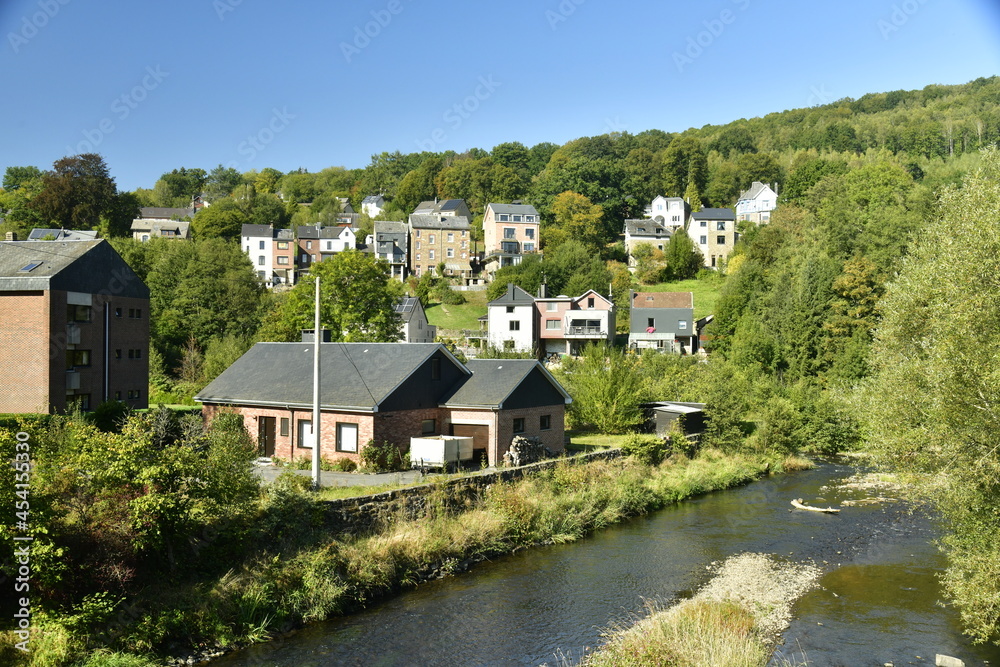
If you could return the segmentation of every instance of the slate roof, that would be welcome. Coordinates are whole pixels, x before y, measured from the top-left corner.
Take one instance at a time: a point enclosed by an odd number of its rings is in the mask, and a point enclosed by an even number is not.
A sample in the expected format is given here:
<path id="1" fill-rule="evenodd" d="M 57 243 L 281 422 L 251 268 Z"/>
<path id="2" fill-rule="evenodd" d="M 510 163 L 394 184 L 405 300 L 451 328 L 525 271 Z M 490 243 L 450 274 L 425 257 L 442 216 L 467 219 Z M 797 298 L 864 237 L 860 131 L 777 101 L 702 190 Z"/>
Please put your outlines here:
<path id="1" fill-rule="evenodd" d="M 693 308 L 693 292 L 634 292 L 632 300 L 632 308 Z"/>
<path id="2" fill-rule="evenodd" d="M 470 225 L 469 220 L 463 216 L 449 216 L 417 214 L 413 214 L 409 216 L 409 223 L 412 228 L 425 229 L 441 229 L 470 230 Z"/>
<path id="3" fill-rule="evenodd" d="M 117 296 L 149 299 L 149 289 L 106 240 L 93 240 L 39 241 L 0 241 L 0 291 L 45 290 L 73 291 L 93 294 L 108 293 Z"/>
<path id="4" fill-rule="evenodd" d="M 652 219 L 627 219 L 625 222 L 625 233 L 631 236 L 646 236 L 669 239 L 672 233 L 672 227 Z M 657 228 L 661 230 L 660 234 L 656 233 Z"/>
<path id="5" fill-rule="evenodd" d="M 442 351 L 458 366 L 463 367 L 442 345 L 435 343 L 323 343 L 321 347 L 321 405 L 323 409 L 337 409 L 376 413 L 380 404 L 433 354 Z M 201 403 L 236 403 L 244 405 L 308 407 L 312 405 L 312 381 L 313 343 L 258 343 L 194 397 Z"/>
<path id="6" fill-rule="evenodd" d="M 521 288 L 512 283 L 508 283 L 506 292 L 501 296 L 489 302 L 487 306 L 496 305 L 533 305 L 535 300 L 533 296 Z"/>
<path id="7" fill-rule="evenodd" d="M 502 409 L 505 402 L 528 376 L 533 370 L 538 369 L 568 403 L 572 401 L 565 390 L 538 361 L 531 359 L 475 359 L 467 362 L 466 366 L 472 373 L 448 396 L 442 400 L 442 406 L 454 408 L 459 407 L 493 408 Z"/>
<path id="8" fill-rule="evenodd" d="M 168 219 L 188 217 L 192 217 L 196 211 L 192 208 L 151 207 L 140 207 L 140 218 L 147 219 Z"/>
<path id="9" fill-rule="evenodd" d="M 36 228 L 31 230 L 27 240 L 43 240 L 43 238 L 50 235 L 56 238 L 51 240 L 61 241 L 62 240 L 96 240 L 98 231 L 55 229 L 48 229 Z"/>
<path id="10" fill-rule="evenodd" d="M 444 212 L 452 212 L 447 215 L 454 215 L 456 211 L 468 211 L 468 207 L 463 199 L 446 199 L 437 201 L 430 200 L 421 202 L 413 211 L 413 215 L 431 215 L 440 214 Z"/>
<path id="11" fill-rule="evenodd" d="M 418 298 L 414 297 L 404 297 L 394 305 L 394 309 L 404 323 L 408 323 L 412 318 L 419 308 L 422 313 L 423 309 Z"/>
<path id="12" fill-rule="evenodd" d="M 378 204 L 380 199 L 384 202 L 384 197 L 381 195 L 369 195 L 363 198 L 362 204 Z"/>
<path id="13" fill-rule="evenodd" d="M 243 224 L 241 228 L 241 236 L 246 237 L 259 237 L 274 238 L 274 231 L 272 225 L 248 224 Z"/>
<path id="14" fill-rule="evenodd" d="M 163 230 L 173 231 L 175 236 L 181 238 L 188 238 L 190 234 L 190 222 L 175 221 L 167 219 L 143 219 L 134 219 L 131 226 L 131 231 L 136 232 L 148 231 L 151 235 L 158 236 L 163 236 Z"/>
<path id="15" fill-rule="evenodd" d="M 725 208 L 707 208 L 691 214 L 693 220 L 724 220 L 735 221 L 735 212 L 733 209 Z"/>
<path id="16" fill-rule="evenodd" d="M 749 189 L 745 191 L 741 191 L 739 198 L 741 200 L 754 199 L 766 188 L 770 187 L 766 184 L 762 183 L 758 181 L 754 181 Z"/>
<path id="17" fill-rule="evenodd" d="M 323 227 L 317 231 L 316 225 L 304 225 L 297 228 L 298 239 L 338 239 L 350 228 L 346 226 L 333 226 Z"/>
<path id="18" fill-rule="evenodd" d="M 525 204 L 487 203 L 487 208 L 491 209 L 496 213 L 522 214 L 533 215 L 538 215 L 538 213 L 534 206 Z"/>

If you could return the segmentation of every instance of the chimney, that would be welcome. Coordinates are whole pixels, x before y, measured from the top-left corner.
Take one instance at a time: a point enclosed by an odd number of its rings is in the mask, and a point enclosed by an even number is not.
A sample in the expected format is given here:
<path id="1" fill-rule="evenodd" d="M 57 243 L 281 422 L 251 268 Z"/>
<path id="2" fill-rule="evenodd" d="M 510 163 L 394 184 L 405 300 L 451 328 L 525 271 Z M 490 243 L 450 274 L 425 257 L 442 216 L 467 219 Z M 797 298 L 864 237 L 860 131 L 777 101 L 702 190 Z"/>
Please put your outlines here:
<path id="1" fill-rule="evenodd" d="M 7 241 L 17 241 L 17 233 L 12 231 L 6 232 L 5 239 Z"/>
<path id="2" fill-rule="evenodd" d="M 548 298 L 547 284 L 543 281 L 540 285 L 538 291 L 538 298 Z"/>

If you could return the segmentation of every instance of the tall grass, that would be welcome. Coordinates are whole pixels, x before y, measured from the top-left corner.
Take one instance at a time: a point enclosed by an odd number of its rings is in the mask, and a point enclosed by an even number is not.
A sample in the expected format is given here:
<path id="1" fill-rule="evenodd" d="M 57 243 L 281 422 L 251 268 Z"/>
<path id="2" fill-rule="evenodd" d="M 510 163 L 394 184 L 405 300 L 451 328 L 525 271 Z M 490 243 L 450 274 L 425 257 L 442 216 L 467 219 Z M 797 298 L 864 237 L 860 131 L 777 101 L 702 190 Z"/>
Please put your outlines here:
<path id="1" fill-rule="evenodd" d="M 677 458 L 652 467 L 627 459 L 581 463 L 564 460 L 550 470 L 514 483 L 495 483 L 476 500 L 459 503 L 448 497 L 447 487 L 438 487 L 426 500 L 425 516 L 418 520 L 391 519 L 371 534 L 334 538 L 323 528 L 317 499 L 290 484 L 271 490 L 255 521 L 262 537 L 244 563 L 233 563 L 233 570 L 213 580 L 151 587 L 143 599 L 132 602 L 143 611 L 108 648 L 147 654 L 181 641 L 194 645 L 239 645 L 261 641 L 300 624 L 350 612 L 361 605 L 427 579 L 467 569 L 474 562 L 526 546 L 572 541 L 629 517 L 648 512 L 693 495 L 747 482 L 781 466 L 761 457 L 722 454 L 709 451 L 692 460 Z M 49 664 L 70 664 L 60 656 Z"/>

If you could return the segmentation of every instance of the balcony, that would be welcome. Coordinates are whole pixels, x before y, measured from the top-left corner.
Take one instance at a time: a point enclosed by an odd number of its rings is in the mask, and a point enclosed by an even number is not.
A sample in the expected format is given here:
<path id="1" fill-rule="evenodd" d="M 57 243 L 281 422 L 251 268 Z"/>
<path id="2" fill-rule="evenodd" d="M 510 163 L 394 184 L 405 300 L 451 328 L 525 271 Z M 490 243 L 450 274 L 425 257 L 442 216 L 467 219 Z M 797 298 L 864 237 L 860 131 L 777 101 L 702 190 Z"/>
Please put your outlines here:
<path id="1" fill-rule="evenodd" d="M 609 328 L 607 322 L 600 320 L 587 320 L 573 319 L 566 322 L 564 328 L 564 338 L 570 338 L 593 339 L 604 339 L 608 338 Z"/>

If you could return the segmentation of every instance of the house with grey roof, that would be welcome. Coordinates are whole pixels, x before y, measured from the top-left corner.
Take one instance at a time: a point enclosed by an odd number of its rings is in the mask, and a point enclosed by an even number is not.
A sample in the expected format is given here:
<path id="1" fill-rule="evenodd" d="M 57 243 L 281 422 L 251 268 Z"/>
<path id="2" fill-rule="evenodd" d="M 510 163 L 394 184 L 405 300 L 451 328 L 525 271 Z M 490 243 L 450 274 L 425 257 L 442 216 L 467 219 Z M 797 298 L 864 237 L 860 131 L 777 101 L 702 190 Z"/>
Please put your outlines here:
<path id="1" fill-rule="evenodd" d="M 297 250 L 293 231 L 289 229 L 276 229 L 271 225 L 243 224 L 241 230 L 241 248 L 253 264 L 259 278 L 269 288 L 292 285 L 296 282 L 296 262 Z"/>
<path id="2" fill-rule="evenodd" d="M 530 352 L 537 349 L 539 316 L 536 310 L 534 297 L 523 289 L 509 282 L 503 295 L 487 303 L 487 343 L 489 347 L 499 350 L 522 352 Z"/>
<path id="3" fill-rule="evenodd" d="M 374 218 L 380 214 L 385 207 L 385 198 L 380 194 L 376 195 L 367 195 L 362 201 L 362 213 L 372 218 Z"/>
<path id="4" fill-rule="evenodd" d="M 711 268 L 720 268 L 740 237 L 736 230 L 736 216 L 733 209 L 725 208 L 708 208 L 691 214 L 688 224 L 687 233 L 704 257 L 705 266 Z"/>
<path id="5" fill-rule="evenodd" d="M 632 292 L 631 297 L 629 347 L 636 350 L 653 349 L 663 352 L 686 354 L 697 352 L 699 348 L 699 340 L 694 317 L 694 300 L 692 292 Z"/>
<path id="6" fill-rule="evenodd" d="M 637 265 L 634 255 L 634 251 L 641 244 L 647 244 L 654 250 L 664 251 L 676 228 L 654 219 L 626 219 L 623 230 L 625 248 L 627 255 L 629 269 L 635 269 Z"/>
<path id="7" fill-rule="evenodd" d="M 346 224 L 325 227 L 320 223 L 299 226 L 296 230 L 298 241 L 298 258 L 297 267 L 300 271 L 308 271 L 311 264 L 328 258 L 339 252 L 356 249 L 357 245 L 356 234 L 354 228 Z"/>
<path id="8" fill-rule="evenodd" d="M 464 199 L 447 199 L 441 200 L 435 199 L 421 202 L 413 211 L 413 215 L 437 215 L 453 217 L 463 217 L 470 221 L 473 216 Z"/>
<path id="9" fill-rule="evenodd" d="M 85 412 L 108 400 L 119 400 L 133 408 L 148 408 L 149 289 L 106 240 L 0 241 L 0 349 L 6 352 L 0 371 L 0 413 L 62 413 L 75 404 Z"/>
<path id="10" fill-rule="evenodd" d="M 484 246 L 484 267 L 490 278 L 500 268 L 519 264 L 525 255 L 539 253 L 540 217 L 537 211 L 532 205 L 515 202 L 513 203 L 490 203 L 486 205 L 483 220 Z"/>
<path id="11" fill-rule="evenodd" d="M 58 241 L 73 240 L 94 240 L 98 238 L 98 231 L 82 230 L 75 230 L 40 228 L 33 228 L 30 233 L 27 240 L 54 240 Z"/>
<path id="12" fill-rule="evenodd" d="M 468 216 L 437 214 L 411 214 L 408 221 L 410 233 L 409 245 L 410 251 L 410 272 L 418 276 L 436 272 L 439 264 L 444 264 L 445 275 L 467 278 L 471 276 L 471 227 Z"/>
<path id="13" fill-rule="evenodd" d="M 756 224 L 765 224 L 769 222 L 771 213 L 777 206 L 777 197 L 776 188 L 758 181 L 754 181 L 749 189 L 741 192 L 736 207 L 736 220 L 752 222 Z"/>
<path id="14" fill-rule="evenodd" d="M 190 238 L 190 222 L 157 218 L 134 219 L 131 225 L 131 230 L 134 239 L 143 242 L 147 242 L 153 238 L 181 239 L 186 240 Z"/>
<path id="15" fill-rule="evenodd" d="M 376 257 L 389 263 L 391 276 L 400 280 L 405 280 L 408 270 L 409 240 L 409 229 L 407 224 L 401 221 L 375 221 L 372 240 Z"/>
<path id="16" fill-rule="evenodd" d="M 310 455 L 317 444 L 325 460 L 357 459 L 368 442 L 392 442 L 403 452 L 408 451 L 410 438 L 434 435 L 470 435 L 482 460 L 494 465 L 501 461 L 515 435 L 538 435 L 553 452 L 563 450 L 565 405 L 572 401 L 563 388 L 541 365 L 532 360 L 481 360 L 464 366 L 443 345 L 428 343 L 320 343 L 320 426 L 313 431 L 312 381 L 313 343 L 258 343 L 195 396 L 208 420 L 225 411 L 240 413 L 249 432 L 256 435 L 262 456 L 272 456 L 288 460 Z"/>
<path id="17" fill-rule="evenodd" d="M 402 322 L 402 333 L 401 342 L 412 343 L 434 343 L 436 336 L 436 326 L 429 324 L 423 307 L 419 299 L 415 297 L 404 297 L 393 307 Z"/>

